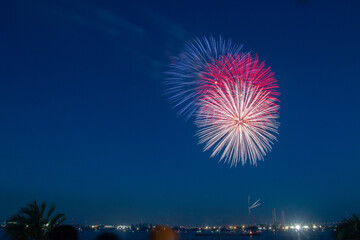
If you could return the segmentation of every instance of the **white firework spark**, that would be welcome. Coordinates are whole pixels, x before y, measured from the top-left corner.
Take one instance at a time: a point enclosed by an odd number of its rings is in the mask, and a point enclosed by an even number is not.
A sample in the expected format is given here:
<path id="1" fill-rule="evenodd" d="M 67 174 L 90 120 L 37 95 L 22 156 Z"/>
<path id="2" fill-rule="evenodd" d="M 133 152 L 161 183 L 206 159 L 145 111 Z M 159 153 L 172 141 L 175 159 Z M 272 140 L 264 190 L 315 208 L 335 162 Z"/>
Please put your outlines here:
<path id="1" fill-rule="evenodd" d="M 251 210 L 261 205 L 260 200 L 261 199 L 259 199 L 251 205 L 250 204 L 250 194 L 248 197 L 248 205 L 249 217 L 251 214 Z"/>
<path id="2" fill-rule="evenodd" d="M 195 123 L 200 129 L 197 134 L 199 136 L 201 144 L 205 144 L 204 151 L 214 148 L 211 157 L 217 156 L 222 150 L 220 161 L 223 160 L 236 167 L 240 161 L 243 165 L 249 160 L 251 165 L 257 165 L 257 161 L 262 159 L 272 147 L 272 142 L 277 139 L 274 135 L 277 131 L 279 124 L 276 120 L 279 117 L 278 112 L 279 106 L 274 102 L 277 100 L 271 97 L 269 91 L 263 89 L 258 86 L 252 86 L 252 85 L 234 78 L 234 79 L 223 81 L 221 85 L 214 84 L 207 89 L 199 100 L 199 109 Z"/>

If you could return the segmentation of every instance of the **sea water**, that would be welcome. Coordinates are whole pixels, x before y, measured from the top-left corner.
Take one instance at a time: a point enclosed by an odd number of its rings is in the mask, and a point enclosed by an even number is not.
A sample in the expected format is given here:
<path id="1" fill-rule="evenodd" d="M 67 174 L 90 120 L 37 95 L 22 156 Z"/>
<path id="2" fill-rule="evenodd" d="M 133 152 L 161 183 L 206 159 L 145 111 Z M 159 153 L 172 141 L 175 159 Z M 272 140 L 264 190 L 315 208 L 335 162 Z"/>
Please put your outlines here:
<path id="1" fill-rule="evenodd" d="M 201 236 L 196 236 L 195 232 L 191 231 L 186 233 L 180 233 L 180 240 L 310 240 L 332 240 L 334 239 L 332 230 L 320 231 L 322 230 L 314 231 L 295 231 L 293 230 L 288 232 L 280 232 L 264 231 L 258 236 L 231 236 L 227 235 Z M 114 230 L 109 232 L 115 233 L 122 240 L 144 240 L 148 239 L 148 232 L 123 232 Z M 79 240 L 93 240 L 103 232 L 101 231 L 79 231 Z M 0 229 L 0 240 L 7 240 L 4 229 Z"/>

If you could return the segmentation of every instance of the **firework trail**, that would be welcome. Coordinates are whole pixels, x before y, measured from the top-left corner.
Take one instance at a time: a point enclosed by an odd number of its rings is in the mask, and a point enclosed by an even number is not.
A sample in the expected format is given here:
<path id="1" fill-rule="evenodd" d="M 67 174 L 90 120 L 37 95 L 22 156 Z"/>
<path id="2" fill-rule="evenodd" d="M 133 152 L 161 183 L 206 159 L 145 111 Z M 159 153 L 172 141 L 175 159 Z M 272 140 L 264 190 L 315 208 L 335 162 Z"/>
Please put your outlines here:
<path id="1" fill-rule="evenodd" d="M 199 94 L 197 90 L 200 84 L 201 78 L 201 74 L 211 63 L 227 54 L 239 54 L 243 45 L 233 45 L 230 40 L 226 41 L 220 37 L 218 41 L 214 37 L 207 38 L 205 37 L 202 39 L 197 38 L 193 41 L 187 42 L 184 51 L 177 57 L 173 57 L 173 62 L 170 66 L 170 70 L 167 72 L 168 78 L 166 82 L 169 86 L 166 92 L 170 96 L 170 100 L 174 106 L 174 108 L 178 108 L 178 114 L 184 116 L 187 121 L 192 116 L 193 116 L 197 109 L 196 99 L 197 101 Z"/>
<path id="2" fill-rule="evenodd" d="M 251 214 L 251 210 L 261 205 L 260 200 L 259 198 L 257 201 L 255 201 L 251 206 L 250 203 L 250 194 L 248 197 L 248 205 L 249 217 Z"/>
<path id="3" fill-rule="evenodd" d="M 260 62 L 257 56 L 252 56 L 248 53 L 240 53 L 240 47 L 230 45 L 232 44 L 221 39 L 218 43 L 212 38 L 208 41 L 205 37 L 202 41 L 198 39 L 188 44 L 184 56 L 176 59 L 176 63 L 172 64 L 168 82 L 171 86 L 168 92 L 176 107 L 180 108 L 179 113 L 188 118 L 195 115 L 195 124 L 199 129 L 197 133 L 200 144 L 204 144 L 204 151 L 212 149 L 211 157 L 221 154 L 220 159 L 234 166 L 240 163 L 244 165 L 248 160 L 251 165 L 257 165 L 257 160 L 263 160 L 265 155 L 270 151 L 275 140 L 279 124 L 277 120 L 279 116 L 278 111 L 278 85 L 273 73 L 269 67 L 265 67 L 264 62 Z"/>

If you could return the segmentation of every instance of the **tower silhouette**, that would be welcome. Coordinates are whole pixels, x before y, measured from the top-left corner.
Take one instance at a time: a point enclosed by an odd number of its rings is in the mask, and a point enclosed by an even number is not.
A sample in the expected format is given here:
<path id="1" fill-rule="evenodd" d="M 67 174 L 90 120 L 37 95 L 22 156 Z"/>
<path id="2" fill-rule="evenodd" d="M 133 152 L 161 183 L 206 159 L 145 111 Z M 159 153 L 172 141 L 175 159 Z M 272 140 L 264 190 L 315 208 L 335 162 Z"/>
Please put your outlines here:
<path id="1" fill-rule="evenodd" d="M 282 227 L 285 227 L 285 219 L 284 212 L 282 209 L 281 214 L 281 223 Z"/>
<path id="2" fill-rule="evenodd" d="M 276 230 L 277 221 L 276 220 L 276 212 L 274 207 L 272 210 L 272 215 L 273 225 Z"/>

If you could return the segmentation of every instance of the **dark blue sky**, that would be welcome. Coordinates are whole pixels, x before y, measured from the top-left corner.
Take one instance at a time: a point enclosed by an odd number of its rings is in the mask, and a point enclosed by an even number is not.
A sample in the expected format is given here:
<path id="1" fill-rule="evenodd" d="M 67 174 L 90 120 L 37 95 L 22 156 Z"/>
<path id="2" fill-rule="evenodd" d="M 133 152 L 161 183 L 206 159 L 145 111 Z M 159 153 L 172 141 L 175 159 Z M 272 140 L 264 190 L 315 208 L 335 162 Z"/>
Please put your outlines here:
<path id="1" fill-rule="evenodd" d="M 284 209 L 287 221 L 327 221 L 340 220 L 348 213 L 360 213 L 360 190 L 359 110 L 360 18 L 358 1 L 279 1 L 274 5 L 266 1 L 186 1 L 148 3 L 117 1 L 24 1 L 5 1 L 0 9 L 0 190 L 0 220 L 5 220 L 21 206 L 34 199 L 57 204 L 57 209 L 78 223 L 132 223 L 140 221 L 175 224 L 213 224 L 249 222 L 247 214 L 247 195 L 261 199 L 262 205 L 253 211 L 258 222 L 271 222 L 271 208 L 276 208 L 278 214 Z M 196 130 L 192 124 L 177 116 L 164 95 L 164 74 L 172 56 L 182 51 L 184 41 L 210 34 L 232 39 L 235 43 L 244 44 L 244 50 L 256 53 L 275 71 L 281 90 L 280 134 L 272 152 L 256 167 L 249 166 L 232 168 L 203 152 L 194 135 Z"/>

